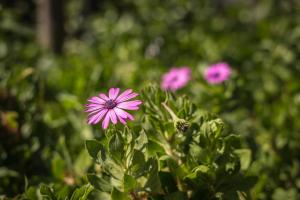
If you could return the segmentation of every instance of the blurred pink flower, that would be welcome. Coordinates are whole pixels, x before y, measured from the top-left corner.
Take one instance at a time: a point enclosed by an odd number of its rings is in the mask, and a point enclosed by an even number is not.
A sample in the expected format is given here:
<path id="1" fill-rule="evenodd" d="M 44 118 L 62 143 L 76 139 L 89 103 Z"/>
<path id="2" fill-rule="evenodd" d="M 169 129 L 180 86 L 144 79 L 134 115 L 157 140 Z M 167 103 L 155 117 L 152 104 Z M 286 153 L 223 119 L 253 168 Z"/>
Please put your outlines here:
<path id="1" fill-rule="evenodd" d="M 218 84 L 223 82 L 229 79 L 229 78 L 231 74 L 231 70 L 230 66 L 226 63 L 222 62 L 223 63 L 217 63 L 210 66 L 205 70 L 204 76 L 208 83 L 213 84 Z"/>
<path id="2" fill-rule="evenodd" d="M 191 77 L 191 69 L 188 67 L 179 67 L 175 68 L 175 67 L 173 68 L 163 75 L 161 83 L 161 88 L 165 90 L 168 90 L 175 91 L 183 87 L 190 81 Z"/>
<path id="3" fill-rule="evenodd" d="M 126 90 L 118 96 L 120 89 L 118 88 L 109 88 L 109 95 L 107 96 L 101 92 L 98 96 L 94 96 L 88 99 L 88 103 L 86 106 L 85 112 L 89 113 L 88 118 L 88 124 L 96 124 L 103 119 L 102 124 L 102 128 L 106 130 L 109 125 L 110 121 L 114 124 L 117 124 L 118 120 L 125 125 L 127 120 L 133 120 L 134 118 L 133 116 L 124 110 L 138 110 L 141 103 L 143 102 L 139 100 L 135 100 L 127 101 L 139 95 L 130 89 Z"/>

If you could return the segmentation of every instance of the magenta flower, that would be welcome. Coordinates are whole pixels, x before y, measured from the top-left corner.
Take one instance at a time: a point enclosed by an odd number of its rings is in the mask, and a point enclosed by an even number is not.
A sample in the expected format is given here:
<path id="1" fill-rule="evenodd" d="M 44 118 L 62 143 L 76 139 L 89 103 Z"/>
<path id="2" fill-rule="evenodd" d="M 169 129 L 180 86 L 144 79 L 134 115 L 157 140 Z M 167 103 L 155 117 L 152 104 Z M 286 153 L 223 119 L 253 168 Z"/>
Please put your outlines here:
<path id="1" fill-rule="evenodd" d="M 161 88 L 165 90 L 168 90 L 175 91 L 183 87 L 190 81 L 191 77 L 191 69 L 188 67 L 180 67 L 176 68 L 173 68 L 168 72 L 163 75 L 161 83 Z"/>
<path id="2" fill-rule="evenodd" d="M 204 76 L 208 83 L 213 84 L 218 84 L 223 82 L 229 79 L 229 78 L 231 74 L 231 70 L 230 66 L 226 63 L 217 63 L 208 67 L 205 71 Z"/>
<path id="3" fill-rule="evenodd" d="M 96 124 L 103 119 L 102 124 L 102 128 L 106 130 L 109 125 L 110 121 L 114 124 L 117 124 L 118 121 L 125 125 L 127 120 L 133 120 L 134 118 L 133 116 L 124 110 L 138 110 L 141 103 L 143 102 L 139 100 L 135 100 L 127 101 L 139 95 L 131 91 L 133 90 L 131 89 L 126 90 L 118 96 L 120 89 L 118 88 L 109 88 L 109 95 L 107 96 L 101 92 L 98 96 L 94 96 L 88 99 L 88 103 L 86 106 L 85 112 L 89 113 L 88 118 L 88 124 Z"/>

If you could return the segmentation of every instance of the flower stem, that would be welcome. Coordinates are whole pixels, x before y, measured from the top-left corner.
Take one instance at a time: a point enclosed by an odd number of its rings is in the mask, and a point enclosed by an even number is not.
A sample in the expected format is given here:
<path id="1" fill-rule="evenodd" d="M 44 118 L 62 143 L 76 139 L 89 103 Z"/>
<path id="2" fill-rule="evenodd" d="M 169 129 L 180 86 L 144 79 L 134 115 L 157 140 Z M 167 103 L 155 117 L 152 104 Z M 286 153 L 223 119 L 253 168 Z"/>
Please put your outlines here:
<path id="1" fill-rule="evenodd" d="M 163 105 L 163 106 L 168 112 L 171 116 L 173 120 L 174 121 L 175 121 L 179 119 L 173 111 L 172 109 L 171 111 L 171 108 L 167 106 L 165 102 L 160 103 Z"/>

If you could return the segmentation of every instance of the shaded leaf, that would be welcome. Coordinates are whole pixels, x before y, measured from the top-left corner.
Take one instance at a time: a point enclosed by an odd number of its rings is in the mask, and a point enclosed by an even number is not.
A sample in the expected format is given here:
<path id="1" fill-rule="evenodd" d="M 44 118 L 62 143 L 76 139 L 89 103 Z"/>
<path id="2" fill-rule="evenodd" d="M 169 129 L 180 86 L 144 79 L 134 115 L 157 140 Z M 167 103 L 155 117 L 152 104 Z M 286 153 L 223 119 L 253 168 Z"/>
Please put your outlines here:
<path id="1" fill-rule="evenodd" d="M 98 160 L 98 154 L 100 154 L 100 158 L 102 159 L 103 162 L 106 159 L 105 150 L 104 146 L 98 141 L 96 140 L 87 140 L 86 143 L 86 147 L 90 156 L 96 160 Z"/>
<path id="2" fill-rule="evenodd" d="M 131 191 L 132 190 L 137 186 L 137 182 L 135 178 L 129 175 L 126 175 L 125 173 L 124 178 L 124 191 L 127 192 Z"/>
<path id="3" fill-rule="evenodd" d="M 241 164 L 241 169 L 244 170 L 248 169 L 249 165 L 250 167 L 251 159 L 251 151 L 248 149 L 238 149 L 234 151 L 234 152 L 239 156 Z"/>
<path id="4" fill-rule="evenodd" d="M 112 189 L 112 187 L 109 181 L 103 178 L 93 174 L 89 174 L 88 173 L 87 178 L 91 185 L 93 185 L 95 189 L 97 189 L 104 192 L 110 192 Z"/>
<path id="5" fill-rule="evenodd" d="M 42 196 L 48 200 L 55 200 L 57 199 L 53 191 L 53 189 L 48 186 L 44 184 L 42 184 L 40 188 L 40 192 Z"/>
<path id="6" fill-rule="evenodd" d="M 81 187 L 76 189 L 73 193 L 71 197 L 71 200 L 85 200 L 89 197 L 88 196 L 93 189 L 93 188 L 90 184 L 86 184 L 88 185 L 85 185 Z"/>
<path id="7" fill-rule="evenodd" d="M 114 200 L 130 200 L 130 198 L 125 194 L 127 193 L 123 193 L 118 190 L 115 188 L 113 188 L 111 195 L 111 199 Z"/>

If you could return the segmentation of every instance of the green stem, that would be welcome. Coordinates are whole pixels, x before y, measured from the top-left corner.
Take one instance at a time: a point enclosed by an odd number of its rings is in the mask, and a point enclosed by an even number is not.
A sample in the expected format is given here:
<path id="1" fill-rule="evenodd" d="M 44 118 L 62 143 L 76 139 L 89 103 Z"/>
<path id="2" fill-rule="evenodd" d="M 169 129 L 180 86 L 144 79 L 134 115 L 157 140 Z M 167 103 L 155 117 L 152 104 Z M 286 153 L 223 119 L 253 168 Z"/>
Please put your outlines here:
<path id="1" fill-rule="evenodd" d="M 176 161 L 179 166 L 182 164 L 182 160 L 181 160 L 180 156 L 179 156 L 174 152 L 172 148 L 169 140 L 166 139 L 168 138 L 164 138 L 166 142 L 166 147 L 164 144 L 164 148 L 167 155 L 168 155 Z M 165 102 L 162 102 L 161 104 L 167 111 L 171 116 L 173 121 L 175 122 L 180 120 L 170 107 L 169 108 Z M 176 177 L 177 186 L 180 191 L 184 191 L 184 185 L 181 181 L 179 177 Z"/>
<path id="2" fill-rule="evenodd" d="M 165 102 L 160 103 L 163 105 L 163 106 L 168 112 L 171 116 L 173 120 L 174 121 L 179 120 L 179 119 L 173 111 L 172 109 L 171 111 L 171 108 L 167 106 Z"/>

